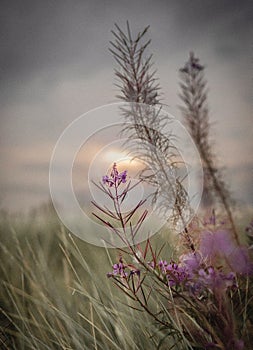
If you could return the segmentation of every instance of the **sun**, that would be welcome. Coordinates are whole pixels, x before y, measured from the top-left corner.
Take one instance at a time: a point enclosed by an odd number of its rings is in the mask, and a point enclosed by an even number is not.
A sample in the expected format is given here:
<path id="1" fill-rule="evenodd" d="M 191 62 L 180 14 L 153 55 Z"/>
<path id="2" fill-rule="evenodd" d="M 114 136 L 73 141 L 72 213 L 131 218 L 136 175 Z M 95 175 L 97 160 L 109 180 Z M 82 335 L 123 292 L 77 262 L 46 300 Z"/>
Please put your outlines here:
<path id="1" fill-rule="evenodd" d="M 135 159 L 134 159 L 125 152 L 115 149 L 113 150 L 108 150 L 104 155 L 105 158 L 104 159 L 106 162 L 111 164 L 116 163 L 118 164 L 119 168 L 124 168 L 136 170 L 143 167 L 143 164 L 139 161 Z"/>

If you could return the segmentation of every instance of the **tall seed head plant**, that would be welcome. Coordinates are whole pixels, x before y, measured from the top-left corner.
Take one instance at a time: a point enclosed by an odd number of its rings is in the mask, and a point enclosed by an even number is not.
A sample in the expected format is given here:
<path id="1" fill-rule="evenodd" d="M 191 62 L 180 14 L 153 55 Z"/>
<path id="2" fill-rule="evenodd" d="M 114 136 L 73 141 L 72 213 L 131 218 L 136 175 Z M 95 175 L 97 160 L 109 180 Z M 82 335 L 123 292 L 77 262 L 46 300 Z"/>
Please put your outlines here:
<path id="1" fill-rule="evenodd" d="M 149 27 L 147 27 L 134 38 L 130 29 L 128 21 L 126 33 L 115 23 L 115 28 L 112 32 L 114 40 L 110 42 L 111 45 L 110 50 L 118 66 L 115 70 L 115 75 L 117 80 L 116 85 L 120 91 L 118 98 L 128 103 L 127 108 L 122 108 L 122 112 L 127 123 L 123 131 L 126 134 L 129 141 L 126 145 L 132 156 L 142 160 L 146 165 L 145 169 L 140 173 L 140 178 L 155 187 L 153 199 L 156 203 L 158 194 L 160 196 L 161 210 L 165 212 L 169 208 L 173 207 L 173 213 L 172 217 L 174 223 L 179 223 L 182 228 L 182 232 L 186 240 L 186 244 L 194 248 L 192 241 L 188 234 L 187 225 L 187 217 L 189 214 L 190 208 L 188 195 L 183 185 L 183 181 L 177 174 L 180 166 L 178 160 L 178 153 L 173 146 L 174 135 L 163 135 L 163 129 L 165 125 L 170 122 L 169 118 L 161 111 L 161 100 L 160 87 L 156 77 L 156 71 L 153 67 L 152 54 L 147 53 L 151 40 L 146 38 Z"/>
<path id="2" fill-rule="evenodd" d="M 200 154 L 202 160 L 204 172 L 204 188 L 203 205 L 205 206 L 214 207 L 216 198 L 222 204 L 227 214 L 235 238 L 238 244 L 239 241 L 234 221 L 231 208 L 231 197 L 221 172 L 217 165 L 217 161 L 213 149 L 210 138 L 210 132 L 211 126 L 207 101 L 207 92 L 206 81 L 204 75 L 204 67 L 196 56 L 191 52 L 188 60 L 180 70 L 180 76 L 181 80 L 180 85 L 181 90 L 180 97 L 183 103 L 181 110 L 183 114 L 186 126 L 196 145 Z"/>

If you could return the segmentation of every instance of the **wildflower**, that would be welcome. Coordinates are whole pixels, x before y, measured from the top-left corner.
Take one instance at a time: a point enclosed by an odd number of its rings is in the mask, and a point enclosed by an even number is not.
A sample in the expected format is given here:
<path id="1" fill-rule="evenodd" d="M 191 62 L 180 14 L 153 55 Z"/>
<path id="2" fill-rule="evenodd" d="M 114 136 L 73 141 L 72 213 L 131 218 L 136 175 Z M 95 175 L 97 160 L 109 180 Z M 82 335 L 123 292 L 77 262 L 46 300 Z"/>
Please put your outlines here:
<path id="1" fill-rule="evenodd" d="M 102 180 L 103 184 L 107 184 L 110 187 L 114 186 L 117 187 L 122 183 L 126 183 L 127 174 L 127 170 L 124 171 L 120 173 L 118 172 L 116 163 L 114 163 L 112 170 L 110 174 L 110 178 L 108 175 L 104 175 L 102 178 Z"/>
<path id="2" fill-rule="evenodd" d="M 253 265 L 251 261 L 250 260 L 249 253 L 247 247 L 246 247 L 240 246 L 242 247 L 236 247 L 230 255 L 229 258 L 229 262 L 231 267 L 235 272 L 243 274 L 252 274 L 253 270 Z"/>
<path id="3" fill-rule="evenodd" d="M 160 261 L 159 261 L 158 265 L 160 270 L 161 270 L 162 273 L 166 273 L 166 269 L 168 265 L 167 261 L 166 260 L 162 260 Z"/>
<path id="4" fill-rule="evenodd" d="M 119 259 L 119 262 L 113 265 L 113 271 L 106 274 L 108 278 L 115 276 L 122 278 L 126 278 L 129 276 L 136 275 L 140 276 L 140 270 L 136 268 L 133 265 L 129 264 L 125 264 L 124 265 L 123 260 L 121 256 Z M 125 271 L 128 267 L 129 271 L 130 269 L 129 273 Z"/>
<path id="5" fill-rule="evenodd" d="M 126 183 L 127 171 L 126 170 L 124 171 L 118 175 L 118 179 L 121 180 L 122 183 Z"/>
<path id="6" fill-rule="evenodd" d="M 224 259 L 229 268 L 238 273 L 244 274 L 253 273 L 253 266 L 250 260 L 248 249 L 245 247 L 236 245 L 229 231 L 224 229 L 214 232 L 208 231 L 204 231 L 202 234 L 200 244 L 200 251 L 204 259 L 208 261 L 211 265 L 215 265 L 218 258 Z"/>
<path id="7" fill-rule="evenodd" d="M 107 184 L 111 187 L 112 187 L 114 183 L 112 179 L 111 179 L 106 175 L 102 177 L 102 180 L 103 184 Z"/>
<path id="8" fill-rule="evenodd" d="M 199 252 L 186 254 L 181 256 L 178 263 L 174 262 L 169 263 L 165 260 L 160 260 L 157 266 L 161 274 L 165 276 L 170 287 L 180 286 L 195 295 L 201 295 L 204 290 L 208 290 L 213 293 L 220 294 L 224 292 L 231 287 L 236 287 L 235 270 L 224 273 L 222 270 L 218 269 L 211 265 L 207 266 L 205 261 Z M 151 267 L 155 268 L 154 263 L 149 263 Z"/>
<path id="9" fill-rule="evenodd" d="M 189 277 L 186 270 L 184 266 L 181 266 L 177 264 L 173 263 L 171 264 L 169 264 L 167 268 L 168 273 L 167 274 L 168 281 L 170 286 L 178 285 L 183 283 L 186 282 Z"/>
<path id="10" fill-rule="evenodd" d="M 185 267 L 189 276 L 193 276 L 200 267 L 201 263 L 201 255 L 197 252 L 193 252 L 195 253 L 191 253 L 183 255 L 180 258 L 181 262 Z"/>
<path id="11" fill-rule="evenodd" d="M 168 263 L 166 260 L 160 260 L 158 264 L 158 267 L 161 273 L 165 276 L 168 281 L 168 285 L 171 287 L 179 284 L 185 281 L 188 277 L 187 271 L 186 271 L 185 267 L 173 262 Z M 154 267 L 154 263 L 149 266 Z"/>
<path id="12" fill-rule="evenodd" d="M 120 263 L 117 263 L 112 266 L 113 268 L 113 272 L 109 273 L 107 273 L 107 277 L 118 276 L 123 277 L 127 277 L 128 274 L 125 272 L 125 268 L 128 266 L 124 264 L 123 261 L 122 257 L 120 257 L 119 262 Z"/>
<path id="13" fill-rule="evenodd" d="M 235 274 L 232 272 L 227 273 L 229 274 L 224 274 L 223 272 L 213 269 L 215 268 L 211 266 L 206 269 L 200 269 L 199 272 L 199 276 L 201 284 L 205 287 L 206 287 L 213 292 L 218 291 L 222 292 L 227 290 L 227 288 L 234 286 L 236 286 L 235 278 Z"/>

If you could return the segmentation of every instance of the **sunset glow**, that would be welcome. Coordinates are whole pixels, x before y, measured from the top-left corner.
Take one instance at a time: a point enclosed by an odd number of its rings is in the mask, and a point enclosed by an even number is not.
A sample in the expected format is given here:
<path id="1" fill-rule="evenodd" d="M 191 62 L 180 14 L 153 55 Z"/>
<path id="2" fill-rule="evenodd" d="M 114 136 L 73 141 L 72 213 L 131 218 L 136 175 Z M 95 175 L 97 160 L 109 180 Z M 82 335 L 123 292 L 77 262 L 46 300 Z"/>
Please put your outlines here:
<path id="1" fill-rule="evenodd" d="M 105 162 L 111 165 L 111 164 L 115 162 L 118 164 L 120 168 L 122 167 L 126 167 L 129 169 L 133 169 L 141 168 L 142 166 L 141 162 L 137 160 L 135 160 L 124 152 L 123 152 L 119 150 L 110 150 L 105 153 L 105 159 L 104 157 Z"/>

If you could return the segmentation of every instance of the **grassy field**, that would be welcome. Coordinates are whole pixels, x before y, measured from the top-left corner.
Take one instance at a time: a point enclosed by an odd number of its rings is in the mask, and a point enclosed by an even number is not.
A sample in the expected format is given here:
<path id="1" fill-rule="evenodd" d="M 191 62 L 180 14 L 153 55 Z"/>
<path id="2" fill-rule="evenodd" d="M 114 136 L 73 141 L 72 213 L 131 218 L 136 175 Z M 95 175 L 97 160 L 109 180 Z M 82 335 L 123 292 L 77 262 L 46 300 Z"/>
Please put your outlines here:
<path id="1" fill-rule="evenodd" d="M 0 274 L 1 278 L 0 294 L 1 320 L 1 349 L 90 349 L 156 349 L 164 336 L 163 332 L 158 331 L 153 322 L 145 313 L 138 312 L 129 307 L 129 301 L 113 284 L 106 276 L 116 258 L 117 252 L 112 249 L 107 250 L 86 243 L 68 233 L 50 208 L 45 207 L 31 213 L 27 216 L 19 215 L 10 215 L 2 211 L 0 220 L 1 258 Z M 168 349 L 172 343 L 168 338 L 163 346 Z M 154 246 L 162 240 L 154 238 Z M 170 254 L 169 248 L 166 254 Z"/>

